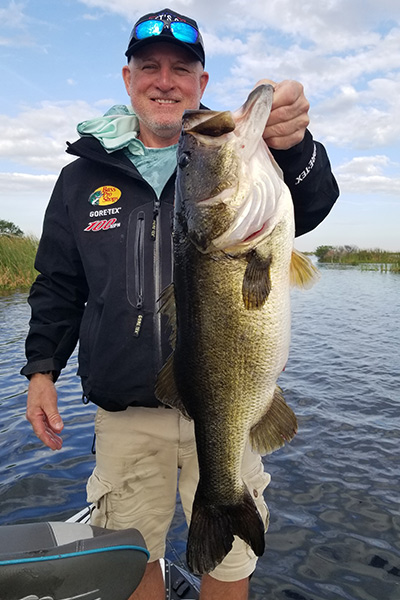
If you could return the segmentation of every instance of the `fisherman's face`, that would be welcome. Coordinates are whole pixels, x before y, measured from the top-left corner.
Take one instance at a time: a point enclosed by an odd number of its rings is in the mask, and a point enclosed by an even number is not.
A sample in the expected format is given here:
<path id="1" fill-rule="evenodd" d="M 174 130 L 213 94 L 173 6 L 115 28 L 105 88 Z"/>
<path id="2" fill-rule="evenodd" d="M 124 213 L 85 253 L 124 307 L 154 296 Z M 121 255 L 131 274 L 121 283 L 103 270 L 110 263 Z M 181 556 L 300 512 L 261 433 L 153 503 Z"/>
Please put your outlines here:
<path id="1" fill-rule="evenodd" d="M 139 119 L 140 125 L 140 139 L 147 147 L 164 147 L 177 143 L 182 125 L 182 116 L 185 109 L 198 109 L 200 101 L 208 81 L 209 75 L 204 71 L 200 62 L 193 58 L 191 54 L 184 49 L 172 44 L 158 42 L 141 49 L 131 57 L 129 64 L 123 68 L 123 76 L 126 88 L 131 100 L 132 106 Z"/>

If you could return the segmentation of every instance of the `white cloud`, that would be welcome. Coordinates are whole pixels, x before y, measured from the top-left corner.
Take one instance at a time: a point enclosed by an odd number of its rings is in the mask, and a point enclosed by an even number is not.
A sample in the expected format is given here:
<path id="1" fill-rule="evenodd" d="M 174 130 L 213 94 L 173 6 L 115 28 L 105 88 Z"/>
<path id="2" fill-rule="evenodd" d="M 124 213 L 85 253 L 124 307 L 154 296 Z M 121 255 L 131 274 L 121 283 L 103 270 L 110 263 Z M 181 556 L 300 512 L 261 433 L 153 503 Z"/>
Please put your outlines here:
<path id="1" fill-rule="evenodd" d="M 16 28 L 20 28 L 24 26 L 26 22 L 26 17 L 23 10 L 25 5 L 21 2 L 16 2 L 13 0 L 11 0 L 7 7 L 0 8 L 0 21 L 3 27 Z"/>
<path id="2" fill-rule="evenodd" d="M 384 0 L 378 3 L 374 0 L 332 0 L 323 3 L 318 0 L 309 0 L 301 3 L 290 0 L 271 0 L 267 3 L 263 0 L 255 0 L 249 4 L 246 0 L 231 1 L 227 0 L 223 4 L 226 11 L 237 9 L 237 17 L 238 27 L 248 27 L 252 25 L 254 30 L 273 28 L 285 34 L 290 39 L 297 40 L 300 46 L 307 42 L 336 54 L 359 46 L 361 42 L 373 42 L 375 36 L 374 31 L 382 21 L 394 20 L 400 18 L 400 7 L 397 0 Z"/>
<path id="3" fill-rule="evenodd" d="M 43 216 L 56 180 L 56 175 L 35 175 L 15 172 L 17 173 L 0 173 L 0 185 L 2 192 L 0 199 L 0 215 L 2 219 L 10 221 L 17 225 L 27 234 L 32 234 L 40 236 L 42 226 Z"/>
<path id="4" fill-rule="evenodd" d="M 51 174 L 47 175 L 38 175 L 16 172 L 10 173 L 0 172 L 0 185 L 2 192 L 7 194 L 8 197 L 10 193 L 14 194 L 29 193 L 33 191 L 39 192 L 42 191 L 46 191 L 46 192 L 54 186 L 56 179 L 56 175 Z"/>
<path id="5" fill-rule="evenodd" d="M 0 46 L 6 46 L 18 48 L 24 47 L 35 46 L 33 29 L 37 21 L 29 17 L 26 11 L 26 2 L 18 2 L 11 0 L 6 7 L 0 8 L 0 29 L 5 31 L 6 35 L 0 35 Z"/>
<path id="6" fill-rule="evenodd" d="M 393 167 L 395 172 L 399 173 L 399 164 L 394 163 L 385 155 L 378 155 L 374 156 L 358 156 L 353 158 L 347 163 L 341 165 L 335 169 L 335 174 L 338 180 L 342 193 L 371 194 L 384 194 L 393 195 L 397 204 L 400 204 L 400 177 L 396 176 L 392 177 L 388 171 Z"/>
<path id="7" fill-rule="evenodd" d="M 88 13 L 83 15 L 83 19 L 90 21 L 97 21 L 101 19 L 103 15 L 102 15 L 98 13 L 94 14 L 95 13 L 89 14 Z"/>
<path id="8" fill-rule="evenodd" d="M 237 37 L 224 35 L 220 36 L 213 33 L 208 33 L 206 32 L 203 37 L 204 39 L 204 43 L 207 53 L 207 57 L 218 55 L 220 56 L 229 55 L 236 55 L 245 51 L 246 47 L 245 43 Z"/>
<path id="9" fill-rule="evenodd" d="M 361 91 L 350 85 L 339 86 L 331 98 L 326 99 L 313 107 L 311 113 L 314 131 L 325 140 L 337 146 L 348 147 L 353 147 L 357 149 L 373 149 L 397 144 L 400 137 L 400 106 L 397 100 L 400 94 L 400 73 L 396 75 L 371 79 Z"/>
<path id="10" fill-rule="evenodd" d="M 76 131 L 76 124 L 81 121 L 101 114 L 100 104 L 94 107 L 83 101 L 69 102 L 53 102 L 45 101 L 34 107 L 25 106 L 15 118 L 11 118 L 5 115 L 0 115 L 0 129 L 2 133 L 0 140 L 0 158 L 14 161 L 21 165 L 29 166 L 34 168 L 56 172 L 72 158 L 65 154 L 66 141 L 73 141 L 78 137 Z"/>
<path id="11" fill-rule="evenodd" d="M 261 32 L 253 33 L 248 36 L 244 52 L 239 53 L 233 69 L 233 76 L 241 76 L 245 73 L 248 78 L 259 78 L 261 73 L 268 70 L 271 74 L 271 78 L 288 78 L 300 80 L 304 82 L 309 93 L 317 98 L 336 88 L 347 84 L 352 85 L 358 85 L 368 76 L 375 75 L 379 70 L 389 74 L 400 68 L 400 54 L 397 50 L 400 46 L 400 29 L 394 29 L 384 37 L 376 35 L 373 43 L 366 44 L 362 39 L 357 49 L 345 56 L 327 51 L 320 45 L 309 47 L 302 47 L 296 43 L 285 48 L 278 46 L 268 40 L 268 36 Z"/>

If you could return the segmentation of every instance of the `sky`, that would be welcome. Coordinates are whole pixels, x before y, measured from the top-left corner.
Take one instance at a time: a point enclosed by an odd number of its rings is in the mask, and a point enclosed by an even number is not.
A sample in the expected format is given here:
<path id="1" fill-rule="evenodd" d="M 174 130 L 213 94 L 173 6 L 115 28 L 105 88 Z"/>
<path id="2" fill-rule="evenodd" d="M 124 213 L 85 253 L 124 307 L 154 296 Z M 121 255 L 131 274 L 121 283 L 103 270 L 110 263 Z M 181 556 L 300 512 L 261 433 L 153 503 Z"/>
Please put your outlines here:
<path id="1" fill-rule="evenodd" d="M 340 197 L 330 214 L 318 228 L 296 240 L 296 248 L 310 252 L 320 245 L 344 245 L 400 251 L 400 2 L 396 0 L 251 0 L 169 0 L 168 7 L 197 20 L 203 35 L 206 51 L 206 68 L 211 78 L 202 102 L 217 110 L 234 110 L 241 106 L 257 81 L 265 77 L 277 82 L 287 79 L 301 81 L 310 104 L 310 131 L 326 148 L 341 191 Z M 40 236 L 44 212 L 60 169 L 72 159 L 65 154 L 65 142 L 77 139 L 76 126 L 79 122 L 103 114 L 112 104 L 129 104 L 121 75 L 129 34 L 137 17 L 166 6 L 143 0 L 0 0 L 0 219 L 13 222 L 27 234 Z"/>

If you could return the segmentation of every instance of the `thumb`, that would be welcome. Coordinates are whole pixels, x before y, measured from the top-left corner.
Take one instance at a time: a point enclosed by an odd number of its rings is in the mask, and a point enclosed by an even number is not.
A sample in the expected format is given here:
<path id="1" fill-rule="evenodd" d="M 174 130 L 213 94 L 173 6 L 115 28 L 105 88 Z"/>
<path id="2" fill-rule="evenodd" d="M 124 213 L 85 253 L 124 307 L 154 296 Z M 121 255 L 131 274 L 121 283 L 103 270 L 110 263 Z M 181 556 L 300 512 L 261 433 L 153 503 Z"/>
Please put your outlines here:
<path id="1" fill-rule="evenodd" d="M 48 422 L 51 429 L 57 432 L 59 432 L 63 429 L 64 425 L 64 424 L 60 415 L 57 411 L 53 413 L 47 415 Z"/>

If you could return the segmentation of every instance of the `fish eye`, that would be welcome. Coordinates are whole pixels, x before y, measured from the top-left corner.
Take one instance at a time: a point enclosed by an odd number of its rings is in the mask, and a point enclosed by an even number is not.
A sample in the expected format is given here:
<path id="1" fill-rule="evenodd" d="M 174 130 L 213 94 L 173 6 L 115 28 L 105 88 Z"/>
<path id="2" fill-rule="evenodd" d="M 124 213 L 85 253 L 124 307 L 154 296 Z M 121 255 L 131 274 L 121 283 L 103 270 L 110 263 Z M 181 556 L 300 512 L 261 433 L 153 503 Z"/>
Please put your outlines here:
<path id="1" fill-rule="evenodd" d="M 184 152 L 180 157 L 178 163 L 179 167 L 183 169 L 183 168 L 187 167 L 190 162 L 191 157 L 191 153 L 189 152 Z"/>

